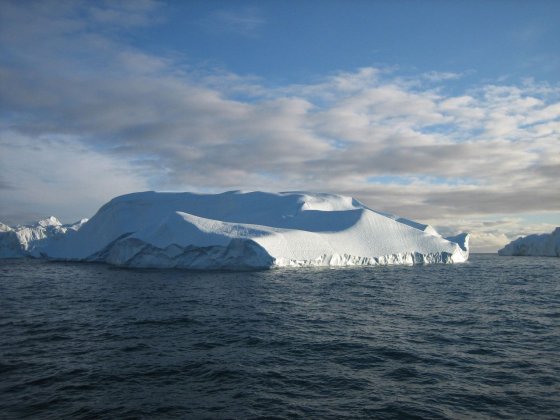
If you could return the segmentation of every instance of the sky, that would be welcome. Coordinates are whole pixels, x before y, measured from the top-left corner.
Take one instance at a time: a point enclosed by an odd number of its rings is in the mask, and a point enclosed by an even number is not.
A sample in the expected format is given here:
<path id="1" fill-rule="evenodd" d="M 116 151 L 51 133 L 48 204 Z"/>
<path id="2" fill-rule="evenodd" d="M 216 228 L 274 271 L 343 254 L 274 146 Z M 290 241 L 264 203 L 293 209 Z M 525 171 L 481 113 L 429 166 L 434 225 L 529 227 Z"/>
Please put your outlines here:
<path id="1" fill-rule="evenodd" d="M 99 207 L 114 196 L 141 190 L 213 192 L 240 190 L 333 192 L 353 196 L 373 208 L 434 225 L 443 235 L 469 231 L 473 252 L 492 252 L 521 235 L 551 231 L 560 221 L 560 1 L 404 1 L 279 1 L 158 1 L 0 0 L 0 221 L 13 225 L 54 215 L 66 223 L 94 215 Z"/>

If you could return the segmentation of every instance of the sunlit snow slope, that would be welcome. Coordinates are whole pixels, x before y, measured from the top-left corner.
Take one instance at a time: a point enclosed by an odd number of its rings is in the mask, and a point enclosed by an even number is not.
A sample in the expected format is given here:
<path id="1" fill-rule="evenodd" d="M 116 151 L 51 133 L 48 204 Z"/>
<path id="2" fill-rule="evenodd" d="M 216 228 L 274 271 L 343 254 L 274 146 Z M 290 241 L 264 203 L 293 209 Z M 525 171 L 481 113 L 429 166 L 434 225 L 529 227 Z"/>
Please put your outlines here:
<path id="1" fill-rule="evenodd" d="M 214 195 L 206 194 L 141 192 L 115 198 L 101 208 L 94 217 L 77 232 L 61 241 L 50 244 L 44 251 L 44 256 L 56 259 L 102 261 L 121 266 L 138 267 L 170 267 L 204 269 L 238 269 L 267 268 L 277 266 L 332 266 L 442 263 L 465 262 L 468 257 L 468 235 L 457 236 L 454 242 L 443 238 L 431 227 L 374 211 L 350 197 L 326 194 L 296 192 L 278 193 L 250 192 L 228 192 Z"/>

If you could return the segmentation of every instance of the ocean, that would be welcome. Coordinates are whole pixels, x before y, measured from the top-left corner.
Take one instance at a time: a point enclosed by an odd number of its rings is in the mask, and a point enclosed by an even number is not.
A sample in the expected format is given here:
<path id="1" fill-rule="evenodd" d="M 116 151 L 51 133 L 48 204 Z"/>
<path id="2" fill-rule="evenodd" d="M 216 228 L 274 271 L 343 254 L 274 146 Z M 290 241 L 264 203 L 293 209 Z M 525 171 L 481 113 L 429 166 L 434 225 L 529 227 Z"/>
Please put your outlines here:
<path id="1" fill-rule="evenodd" d="M 467 264 L 426 266 L 319 269 L 280 269 L 245 273 L 122 269 L 100 264 L 50 262 L 35 260 L 0 260 L 0 418 L 58 419 L 63 418 L 400 418 L 560 418 L 560 258 L 501 257 L 475 253 Z"/>

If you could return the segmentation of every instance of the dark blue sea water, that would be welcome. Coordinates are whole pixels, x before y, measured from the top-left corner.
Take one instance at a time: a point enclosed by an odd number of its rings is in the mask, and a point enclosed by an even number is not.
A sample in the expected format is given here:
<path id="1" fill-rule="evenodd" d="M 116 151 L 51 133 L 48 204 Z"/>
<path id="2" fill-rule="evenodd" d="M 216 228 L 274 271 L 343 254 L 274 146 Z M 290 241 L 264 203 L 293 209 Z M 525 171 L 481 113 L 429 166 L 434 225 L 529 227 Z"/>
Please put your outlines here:
<path id="1" fill-rule="evenodd" d="M 244 273 L 210 273 L 119 269 L 97 264 L 52 263 L 33 260 L 0 261 L 0 418 L 251 418 L 255 417 L 358 418 L 558 418 L 560 414 L 560 259 L 473 255 L 467 264 L 450 266 L 388 267 L 344 269 L 289 269 Z"/>

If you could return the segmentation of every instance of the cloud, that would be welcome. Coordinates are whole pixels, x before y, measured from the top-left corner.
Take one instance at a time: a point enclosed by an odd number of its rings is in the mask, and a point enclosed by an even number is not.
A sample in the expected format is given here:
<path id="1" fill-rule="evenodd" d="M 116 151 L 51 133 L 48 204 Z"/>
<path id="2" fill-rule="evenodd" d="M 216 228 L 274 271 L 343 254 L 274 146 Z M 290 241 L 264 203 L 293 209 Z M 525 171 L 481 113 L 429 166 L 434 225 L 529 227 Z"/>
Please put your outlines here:
<path id="1" fill-rule="evenodd" d="M 114 26 L 118 28 L 125 27 L 142 26 L 151 25 L 157 17 L 158 10 L 161 6 L 158 2 L 151 0 L 121 0 L 118 2 L 104 1 L 101 6 L 91 5 L 86 8 L 90 17 L 90 22 Z"/>
<path id="2" fill-rule="evenodd" d="M 440 82 L 450 80 L 455 80 L 461 78 L 461 74 L 453 72 L 441 72 L 431 71 L 421 75 L 422 77 L 423 78 L 431 82 Z"/>
<path id="3" fill-rule="evenodd" d="M 37 138 L 27 136 L 11 131 L 0 131 L 0 164 L 3 176 L 9 180 L 7 185 L 0 185 L 4 198 L 0 205 L 1 222 L 10 224 L 27 222 L 54 215 L 68 222 L 84 217 L 91 217 L 101 201 L 107 201 L 115 196 L 134 191 L 147 189 L 148 183 L 143 174 L 146 168 L 126 162 L 83 145 L 74 138 L 61 136 L 54 137 L 44 136 Z"/>
<path id="4" fill-rule="evenodd" d="M 259 10 L 255 8 L 242 8 L 240 9 L 224 9 L 216 10 L 209 14 L 206 18 L 201 21 L 202 26 L 209 32 L 217 34 L 234 34 L 249 37 L 256 36 L 263 26 L 265 25 L 266 21 Z"/>
<path id="5" fill-rule="evenodd" d="M 491 249 L 516 234 L 520 224 L 505 224 L 496 232 L 472 221 L 503 215 L 560 211 L 560 198 L 555 190 L 560 168 L 560 87 L 528 80 L 518 84 L 482 84 L 454 95 L 446 93 L 445 86 L 459 75 L 433 72 L 400 78 L 390 69 L 366 68 L 320 76 L 314 83 L 270 87 L 261 79 L 221 71 L 207 72 L 188 71 L 168 57 L 162 57 L 134 48 L 113 33 L 116 29 L 133 31 L 135 26 L 148 24 L 157 4 L 148 1 L 145 8 L 134 8 L 134 17 L 125 17 L 129 6 L 86 2 L 63 3 L 55 12 L 42 1 L 25 8 L 9 2 L 3 9 L 0 73 L 1 157 L 0 188 L 12 187 L 10 200 L 4 200 L 0 216 L 14 219 L 16 214 L 36 212 L 74 219 L 92 214 L 105 200 L 119 193 L 148 188 L 217 191 L 236 188 L 274 190 L 308 189 L 351 194 L 378 209 L 421 220 L 447 222 L 453 229 L 472 228 L 483 249 Z M 259 18 L 243 20 L 221 12 L 214 16 L 251 33 L 264 23 Z"/>

